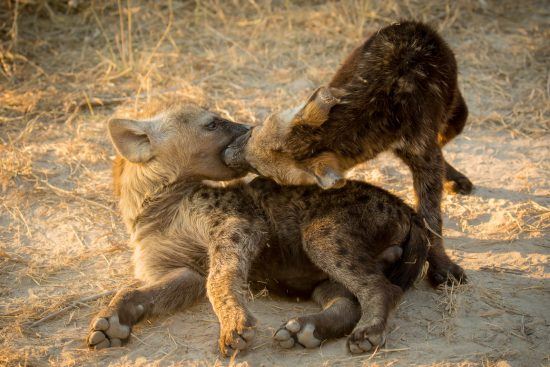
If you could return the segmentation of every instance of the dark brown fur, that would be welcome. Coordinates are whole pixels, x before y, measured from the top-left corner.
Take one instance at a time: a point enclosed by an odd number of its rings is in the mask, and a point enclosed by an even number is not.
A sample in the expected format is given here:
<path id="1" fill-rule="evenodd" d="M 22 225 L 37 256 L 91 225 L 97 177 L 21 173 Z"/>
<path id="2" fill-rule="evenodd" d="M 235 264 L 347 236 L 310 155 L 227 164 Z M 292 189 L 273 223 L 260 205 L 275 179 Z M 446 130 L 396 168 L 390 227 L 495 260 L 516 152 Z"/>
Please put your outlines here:
<path id="1" fill-rule="evenodd" d="M 135 248 L 134 261 L 137 277 L 145 281 L 141 288 L 120 290 L 108 307 L 92 321 L 87 344 L 96 349 L 120 345 L 128 340 L 131 327 L 142 319 L 188 306 L 206 294 L 220 322 L 219 348 L 224 355 L 248 347 L 254 335 L 255 319 L 245 306 L 247 282 L 282 294 L 312 296 L 323 308 L 321 312 L 290 320 L 277 331 L 274 339 L 286 349 L 298 342 L 307 347 L 317 347 L 324 339 L 341 337 L 353 331 L 348 340 L 350 352 L 361 353 L 384 343 L 387 317 L 404 290 L 417 278 L 427 256 L 427 236 L 414 211 L 390 193 L 366 183 L 352 181 L 340 190 L 324 191 L 314 186 L 283 187 L 268 179 L 258 178 L 249 184 L 237 183 L 228 187 L 214 187 L 202 180 L 233 179 L 243 173 L 227 169 L 223 176 L 218 169 L 209 176 L 206 167 L 219 167 L 222 149 L 237 135 L 247 131 L 242 126 L 218 118 L 211 113 L 192 106 L 186 106 L 145 121 L 113 120 L 110 124 L 111 135 L 118 152 L 133 159 L 121 158 L 115 162 L 115 181 L 119 186 L 121 209 Z M 210 129 L 212 120 L 219 122 L 216 128 Z"/>
<path id="2" fill-rule="evenodd" d="M 412 171 L 418 210 L 435 234 L 431 236 L 432 247 L 429 254 L 430 269 L 429 276 L 434 285 L 442 284 L 447 278 L 466 281 L 464 271 L 446 255 L 441 239 L 441 198 L 444 180 L 449 190 L 466 194 L 472 190 L 472 183 L 443 159 L 441 148 L 463 130 L 467 117 L 468 111 L 457 85 L 457 67 L 453 53 L 443 39 L 428 26 L 415 22 L 404 22 L 383 28 L 351 53 L 328 85 L 317 90 L 301 110 L 271 116 L 264 125 L 253 129 L 248 140 L 241 136 L 226 152 L 226 163 L 237 166 L 246 160 L 258 174 L 271 177 L 281 184 L 304 184 L 317 183 L 325 189 L 344 185 L 343 172 L 357 164 L 373 158 L 383 151 L 391 150 L 407 164 Z"/>

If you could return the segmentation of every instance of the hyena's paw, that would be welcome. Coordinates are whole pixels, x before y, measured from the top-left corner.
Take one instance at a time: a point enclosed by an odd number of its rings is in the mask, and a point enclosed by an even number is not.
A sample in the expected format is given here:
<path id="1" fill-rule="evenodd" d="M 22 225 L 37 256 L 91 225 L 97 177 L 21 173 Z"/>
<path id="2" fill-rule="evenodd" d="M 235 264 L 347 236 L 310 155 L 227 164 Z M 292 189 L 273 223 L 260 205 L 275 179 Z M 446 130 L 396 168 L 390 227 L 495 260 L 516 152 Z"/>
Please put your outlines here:
<path id="1" fill-rule="evenodd" d="M 316 348 L 322 343 L 322 339 L 315 335 L 315 330 L 316 328 L 315 323 L 307 318 L 299 318 L 295 319 L 292 319 L 285 323 L 274 335 L 274 339 L 280 347 L 288 349 L 293 347 L 297 343 L 307 348 Z"/>
<path id="2" fill-rule="evenodd" d="M 359 354 L 371 351 L 375 348 L 384 345 L 386 340 L 384 323 L 381 319 L 370 323 L 367 325 L 359 326 L 349 335 L 347 342 L 348 349 L 353 354 Z"/>
<path id="3" fill-rule="evenodd" d="M 442 264 L 430 263 L 428 270 L 428 278 L 431 284 L 436 287 L 444 283 L 451 285 L 455 283 L 464 284 L 468 282 L 467 277 L 462 267 L 452 262 L 447 264 Z"/>
<path id="4" fill-rule="evenodd" d="M 464 175 L 461 174 L 447 180 L 444 184 L 445 191 L 448 193 L 453 194 L 469 195 L 473 189 L 473 183 Z"/>
<path id="5" fill-rule="evenodd" d="M 227 325 L 223 321 L 220 327 L 219 349 L 222 355 L 229 356 L 233 354 L 236 350 L 241 351 L 246 349 L 251 346 L 255 335 L 255 326 L 256 320 L 251 316 L 245 316 L 241 317 L 235 317 L 227 318 Z"/>
<path id="6" fill-rule="evenodd" d="M 130 337 L 131 327 L 131 323 L 127 321 L 123 321 L 126 317 L 121 318 L 118 312 L 109 310 L 106 310 L 101 313 L 92 321 L 87 338 L 87 345 L 91 348 L 97 350 L 112 347 L 119 347 L 126 343 Z"/>

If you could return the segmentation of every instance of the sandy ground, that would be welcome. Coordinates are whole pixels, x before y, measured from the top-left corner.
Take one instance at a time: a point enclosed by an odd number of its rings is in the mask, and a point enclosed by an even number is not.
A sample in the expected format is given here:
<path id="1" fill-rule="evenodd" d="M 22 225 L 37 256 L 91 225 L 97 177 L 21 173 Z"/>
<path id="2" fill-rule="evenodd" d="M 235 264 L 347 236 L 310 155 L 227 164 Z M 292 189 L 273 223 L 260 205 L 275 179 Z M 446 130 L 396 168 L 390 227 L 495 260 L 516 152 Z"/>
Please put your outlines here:
<path id="1" fill-rule="evenodd" d="M 163 365 L 203 366 L 237 364 L 253 366 L 550 366 L 550 240 L 549 35 L 550 10 L 545 2 L 480 1 L 448 2 L 361 2 L 289 4 L 249 2 L 231 5 L 207 1 L 196 5 L 184 3 L 153 5 L 137 2 L 130 5 L 69 8 L 54 2 L 47 6 L 7 8 L 5 14 L 18 14 L 17 24 L 10 17 L 2 31 L 2 78 L 0 102 L 0 366 Z M 316 350 L 279 350 L 270 340 L 275 328 L 292 316 L 317 311 L 317 306 L 306 300 L 279 299 L 257 294 L 249 304 L 259 321 L 259 336 L 252 350 L 232 361 L 219 359 L 216 352 L 217 321 L 207 301 L 168 317 L 145 321 L 134 329 L 132 340 L 126 347 L 100 352 L 87 351 L 83 342 L 89 320 L 110 298 L 97 296 L 132 283 L 131 254 L 111 190 L 110 163 L 114 153 L 106 137 L 105 120 L 118 109 L 131 113 L 154 97 L 181 97 L 203 102 L 234 120 L 256 123 L 272 110 L 287 107 L 304 98 L 314 86 L 326 82 L 346 52 L 363 37 L 389 21 L 410 16 L 433 22 L 457 52 L 462 89 L 472 114 L 466 131 L 444 150 L 448 159 L 477 185 L 471 196 L 445 196 L 443 203 L 445 244 L 454 259 L 468 271 L 469 285 L 433 290 L 422 281 L 406 295 L 390 321 L 388 343 L 382 351 L 356 358 L 346 353 L 344 340 L 328 341 Z M 412 202 L 411 177 L 404 165 L 388 154 L 351 171 L 350 176 L 378 184 Z"/>

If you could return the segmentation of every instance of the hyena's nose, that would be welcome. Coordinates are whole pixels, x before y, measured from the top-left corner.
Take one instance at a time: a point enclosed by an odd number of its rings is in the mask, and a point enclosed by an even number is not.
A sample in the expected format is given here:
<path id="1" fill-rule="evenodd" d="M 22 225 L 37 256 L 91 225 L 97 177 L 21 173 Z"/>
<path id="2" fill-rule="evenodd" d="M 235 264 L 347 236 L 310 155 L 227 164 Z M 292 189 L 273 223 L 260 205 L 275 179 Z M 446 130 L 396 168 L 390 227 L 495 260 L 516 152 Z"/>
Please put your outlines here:
<path id="1" fill-rule="evenodd" d="M 235 124 L 237 123 L 233 124 L 233 128 L 234 132 L 237 137 L 237 138 L 244 134 L 246 134 L 251 130 L 252 126 L 243 124 Z"/>
<path id="2" fill-rule="evenodd" d="M 251 168 L 245 158 L 245 148 L 249 138 L 250 138 L 252 130 L 248 128 L 246 133 L 242 134 L 235 139 L 223 152 L 223 159 L 226 165 L 231 167 L 245 170 L 249 170 Z"/>

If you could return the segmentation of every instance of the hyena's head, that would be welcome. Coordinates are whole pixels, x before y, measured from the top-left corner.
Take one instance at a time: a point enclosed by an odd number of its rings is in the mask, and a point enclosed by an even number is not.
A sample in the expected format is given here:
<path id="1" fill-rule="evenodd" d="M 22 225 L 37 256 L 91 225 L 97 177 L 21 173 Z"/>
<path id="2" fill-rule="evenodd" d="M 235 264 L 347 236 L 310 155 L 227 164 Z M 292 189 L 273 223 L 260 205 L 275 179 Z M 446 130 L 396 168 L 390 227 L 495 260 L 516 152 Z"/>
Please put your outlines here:
<path id="1" fill-rule="evenodd" d="M 316 90 L 305 103 L 298 107 L 270 115 L 262 125 L 252 128 L 248 133 L 237 138 L 224 152 L 224 160 L 229 166 L 248 170 L 273 179 L 280 184 L 293 185 L 301 185 L 316 184 L 325 189 L 339 187 L 344 184 L 343 169 L 335 154 L 318 148 L 319 142 L 323 139 L 321 129 L 322 124 L 328 119 L 331 108 L 340 102 L 343 92 L 337 89 L 325 87 L 321 87 Z"/>
<path id="2" fill-rule="evenodd" d="M 142 177 L 147 177 L 149 181 L 159 179 L 165 183 L 174 181 L 178 179 L 217 180 L 228 180 L 243 176 L 245 172 L 228 166 L 222 161 L 222 154 L 224 149 L 239 136 L 247 132 L 249 128 L 245 125 L 238 124 L 222 118 L 216 114 L 191 104 L 169 107 L 163 112 L 151 118 L 142 120 L 114 119 L 109 121 L 108 128 L 111 139 L 118 153 L 131 165 L 137 167 Z"/>

